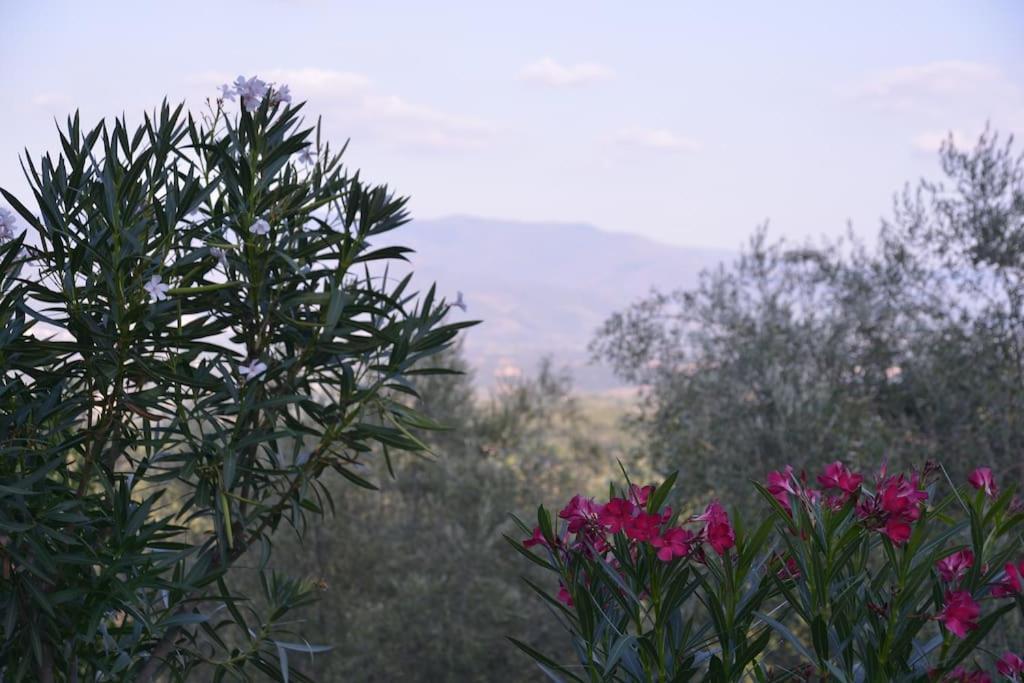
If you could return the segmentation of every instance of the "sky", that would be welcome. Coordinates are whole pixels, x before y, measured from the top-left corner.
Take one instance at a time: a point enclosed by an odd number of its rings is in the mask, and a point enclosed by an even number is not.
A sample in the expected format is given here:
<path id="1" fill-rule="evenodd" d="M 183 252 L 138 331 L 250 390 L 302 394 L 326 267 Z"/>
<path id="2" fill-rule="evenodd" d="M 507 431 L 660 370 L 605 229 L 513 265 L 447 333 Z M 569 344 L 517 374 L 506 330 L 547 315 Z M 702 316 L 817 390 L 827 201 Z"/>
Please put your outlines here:
<path id="1" fill-rule="evenodd" d="M 197 108 L 240 73 L 286 84 L 336 143 L 350 138 L 349 163 L 411 198 L 412 215 L 430 219 L 458 213 L 513 220 L 584 222 L 677 245 L 737 248 L 757 225 L 769 220 L 773 234 L 797 240 L 839 235 L 848 228 L 869 239 L 905 182 L 939 175 L 937 145 L 948 133 L 969 144 L 989 122 L 998 132 L 1024 132 L 1024 4 L 1019 1 L 710 3 L 680 2 L 334 2 L 307 0 L 76 2 L 0 0 L 0 94 L 0 186 L 23 192 L 18 155 L 58 149 L 54 121 L 80 108 L 84 123 L 124 112 L 131 117 L 169 97 Z"/>

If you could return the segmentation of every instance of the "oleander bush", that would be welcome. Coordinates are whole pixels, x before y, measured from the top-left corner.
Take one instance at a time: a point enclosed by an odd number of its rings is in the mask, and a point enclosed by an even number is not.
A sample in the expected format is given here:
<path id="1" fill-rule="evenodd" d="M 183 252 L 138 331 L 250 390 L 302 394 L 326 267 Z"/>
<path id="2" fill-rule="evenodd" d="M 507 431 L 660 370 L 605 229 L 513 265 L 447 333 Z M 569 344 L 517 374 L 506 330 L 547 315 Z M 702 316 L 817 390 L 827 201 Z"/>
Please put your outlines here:
<path id="1" fill-rule="evenodd" d="M 1011 611 L 1024 612 L 1024 542 L 1024 509 L 1011 486 L 1001 492 L 989 467 L 972 471 L 968 486 L 954 486 L 939 466 L 928 463 L 919 471 L 891 473 L 884 467 L 870 480 L 837 462 L 826 466 L 813 485 L 790 467 L 770 473 L 765 484 L 753 484 L 762 501 L 757 524 L 744 525 L 715 500 L 696 514 L 666 506 L 677 477 L 674 473 L 658 486 L 613 488 L 604 504 L 577 495 L 554 517 L 541 505 L 533 530 L 520 521 L 526 540 L 508 539 L 524 556 L 554 576 L 545 584 L 529 583 L 573 639 L 575 662 L 562 662 L 513 638 L 551 680 L 562 681 L 927 681 L 990 681 L 989 668 L 1009 680 L 1022 680 L 1024 663 L 1016 652 L 991 653 L 985 640 Z"/>
<path id="2" fill-rule="evenodd" d="M 438 426 L 414 408 L 416 377 L 435 372 L 430 359 L 450 345 L 462 324 L 445 320 L 449 306 L 431 290 L 418 295 L 409 278 L 388 278 L 386 267 L 409 251 L 386 241 L 408 218 L 403 198 L 352 173 L 292 104 L 287 88 L 241 77 L 199 117 L 165 103 L 133 129 L 122 119 L 83 128 L 76 113 L 60 132 L 60 154 L 22 159 L 33 201 L 2 191 L 10 207 L 0 218 L 0 679 L 14 681 L 242 679 L 309 680 L 293 670 L 294 660 L 328 650 L 330 634 L 302 633 L 292 613 L 316 597 L 313 582 L 268 570 L 275 531 L 285 528 L 302 536 L 334 506 L 322 476 L 330 472 L 357 487 L 370 487 L 365 460 L 426 448 L 416 432 Z M 242 560 L 261 575 L 257 595 L 230 591 L 230 576 Z"/>

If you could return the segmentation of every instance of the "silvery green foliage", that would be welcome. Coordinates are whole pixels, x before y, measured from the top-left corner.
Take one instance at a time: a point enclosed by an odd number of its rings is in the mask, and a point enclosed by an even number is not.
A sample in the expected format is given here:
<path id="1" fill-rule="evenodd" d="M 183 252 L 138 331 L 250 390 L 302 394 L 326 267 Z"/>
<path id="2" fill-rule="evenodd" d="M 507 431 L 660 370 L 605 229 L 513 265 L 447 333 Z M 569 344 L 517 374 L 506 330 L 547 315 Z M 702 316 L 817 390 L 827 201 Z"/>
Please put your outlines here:
<path id="1" fill-rule="evenodd" d="M 810 469 L 840 457 L 865 466 L 884 460 L 901 467 L 930 458 L 945 461 L 956 479 L 966 475 L 968 466 L 987 463 L 1024 484 L 1020 455 L 1024 445 L 1024 157 L 1008 140 L 986 131 L 972 148 L 957 149 L 950 140 L 941 151 L 942 182 L 909 186 L 896 199 L 893 219 L 884 223 L 873 246 L 852 240 L 804 246 L 770 239 L 766 230 L 758 230 L 734 263 L 704 273 L 697 288 L 656 293 L 607 318 L 591 348 L 625 380 L 644 388 L 643 410 L 635 425 L 655 466 L 668 469 L 685 465 L 690 494 L 711 490 L 749 508 L 755 503 L 745 485 L 751 471 L 768 471 L 783 463 Z"/>
<path id="2" fill-rule="evenodd" d="M 0 246 L 0 673 L 3 680 L 138 680 L 266 676 L 301 680 L 288 663 L 323 650 L 288 613 L 313 599 L 311 584 L 264 572 L 262 596 L 231 595 L 225 577 L 244 554 L 247 565 L 266 566 L 275 531 L 286 526 L 300 534 L 334 505 L 318 478 L 333 469 L 357 486 L 372 487 L 361 461 L 424 448 L 414 432 L 436 425 L 410 408 L 415 378 L 467 323 L 445 322 L 448 304 L 385 275 L 388 261 L 405 258 L 406 248 L 380 245 L 384 235 L 408 221 L 404 202 L 386 187 L 365 183 L 298 117 L 301 107 L 272 92 L 232 113 L 218 100 L 200 120 L 166 103 L 133 131 L 121 120 L 84 130 L 76 113 L 60 133 L 61 155 L 22 160 L 35 200 L 26 203 L 3 191 L 18 220 L 4 218 L 5 240 Z"/>

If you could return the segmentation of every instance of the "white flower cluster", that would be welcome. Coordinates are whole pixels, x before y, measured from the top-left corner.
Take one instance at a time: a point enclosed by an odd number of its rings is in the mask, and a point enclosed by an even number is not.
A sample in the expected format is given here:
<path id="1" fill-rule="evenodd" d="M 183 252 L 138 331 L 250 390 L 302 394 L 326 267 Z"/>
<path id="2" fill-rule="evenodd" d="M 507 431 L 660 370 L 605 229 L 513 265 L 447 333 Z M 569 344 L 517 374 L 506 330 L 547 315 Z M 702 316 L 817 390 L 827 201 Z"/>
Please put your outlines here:
<path id="1" fill-rule="evenodd" d="M 219 86 L 221 91 L 221 98 L 233 101 L 239 97 L 243 108 L 250 111 L 257 109 L 265 98 L 269 98 L 271 106 L 283 103 L 291 103 L 292 99 L 288 85 L 277 86 L 272 83 L 268 83 L 255 76 L 248 79 L 241 75 L 231 85 L 225 84 Z"/>
<path id="2" fill-rule="evenodd" d="M 15 234 L 14 231 L 16 224 L 16 218 L 14 213 L 9 210 L 4 208 L 0 208 L 0 242 L 4 242 L 13 238 Z"/>

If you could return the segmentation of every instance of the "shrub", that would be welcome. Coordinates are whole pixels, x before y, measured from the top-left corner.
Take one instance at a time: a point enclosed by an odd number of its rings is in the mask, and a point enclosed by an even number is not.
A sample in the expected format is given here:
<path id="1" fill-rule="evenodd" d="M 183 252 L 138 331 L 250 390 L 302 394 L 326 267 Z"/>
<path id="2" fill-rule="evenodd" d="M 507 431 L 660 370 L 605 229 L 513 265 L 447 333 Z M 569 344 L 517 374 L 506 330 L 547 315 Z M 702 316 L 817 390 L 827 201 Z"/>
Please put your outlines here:
<path id="1" fill-rule="evenodd" d="M 220 98 L 199 121 L 166 103 L 132 132 L 123 119 L 84 130 L 76 113 L 61 133 L 61 156 L 23 160 L 39 216 L 6 190 L 2 193 L 21 218 L 5 211 L 0 249 L 0 590 L 0 676 L 7 680 L 151 680 L 158 675 L 248 676 L 253 671 L 288 680 L 288 652 L 322 652 L 295 633 L 289 612 L 313 599 L 313 584 L 262 570 L 262 596 L 232 594 L 225 577 L 242 557 L 263 570 L 273 552 L 272 533 L 284 524 L 301 535 L 334 503 L 319 477 L 331 470 L 358 487 L 373 486 L 360 474 L 371 453 L 424 448 L 414 431 L 435 425 L 410 407 L 415 375 L 430 372 L 429 357 L 446 347 L 463 325 L 444 322 L 448 306 L 433 293 L 415 296 L 409 281 L 386 278 L 386 264 L 409 250 L 375 243 L 408 220 L 404 199 L 347 171 L 338 153 L 303 123 L 285 88 L 242 77 L 224 96 L 241 101 L 237 114 Z M 28 229 L 16 237 L 10 228 L 20 219 Z"/>
<path id="2" fill-rule="evenodd" d="M 769 474 L 766 485 L 755 485 L 769 509 L 758 526 L 748 529 L 732 521 L 719 503 L 713 502 L 699 515 L 682 514 L 664 506 L 677 477 L 673 474 L 660 485 L 612 490 L 605 504 L 576 495 L 559 514 L 559 524 L 542 505 L 537 525 L 525 541 L 509 540 L 534 563 L 556 575 L 560 587 L 555 598 L 549 588 L 531 584 L 572 637 L 579 665 L 561 663 L 514 639 L 554 681 L 812 680 L 857 681 L 989 680 L 985 672 L 965 670 L 981 655 L 1009 677 L 1020 673 L 1018 655 L 1008 652 L 995 663 L 982 644 L 1007 612 L 1023 609 L 1024 551 L 1021 541 L 1024 510 L 1012 490 L 1000 491 L 987 467 L 972 472 L 969 487 L 952 487 L 940 497 L 945 472 L 929 464 L 920 471 L 892 474 L 883 467 L 871 483 L 838 462 L 827 466 L 813 487 L 789 468 Z"/>

